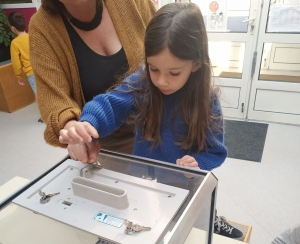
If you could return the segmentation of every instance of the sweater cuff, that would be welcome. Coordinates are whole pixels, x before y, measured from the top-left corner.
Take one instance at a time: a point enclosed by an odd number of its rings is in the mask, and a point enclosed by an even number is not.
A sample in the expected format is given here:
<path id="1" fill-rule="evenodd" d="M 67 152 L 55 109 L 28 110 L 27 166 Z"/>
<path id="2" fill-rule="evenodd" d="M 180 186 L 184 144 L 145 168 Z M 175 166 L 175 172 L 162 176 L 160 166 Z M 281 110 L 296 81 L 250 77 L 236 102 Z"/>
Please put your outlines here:
<path id="1" fill-rule="evenodd" d="M 78 122 L 80 115 L 81 111 L 79 109 L 69 108 L 59 113 L 55 113 L 51 114 L 48 118 L 42 118 L 46 123 L 46 129 L 44 133 L 44 137 L 47 143 L 48 143 L 54 146 L 64 147 L 64 148 L 68 145 L 61 144 L 59 141 L 59 133 L 61 129 L 63 129 L 66 123 L 71 120 L 77 120 Z"/>

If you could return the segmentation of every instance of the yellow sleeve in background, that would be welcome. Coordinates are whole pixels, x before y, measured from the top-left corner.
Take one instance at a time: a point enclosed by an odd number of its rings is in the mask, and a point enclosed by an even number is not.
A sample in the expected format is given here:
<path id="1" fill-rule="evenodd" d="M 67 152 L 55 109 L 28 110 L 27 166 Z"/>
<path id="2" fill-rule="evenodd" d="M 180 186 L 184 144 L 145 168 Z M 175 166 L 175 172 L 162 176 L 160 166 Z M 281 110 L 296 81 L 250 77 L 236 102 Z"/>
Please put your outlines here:
<path id="1" fill-rule="evenodd" d="M 20 52 L 16 44 L 13 39 L 13 41 L 11 43 L 10 49 L 11 59 L 13 70 L 18 79 L 21 77 L 22 71 L 22 66 L 20 56 Z"/>

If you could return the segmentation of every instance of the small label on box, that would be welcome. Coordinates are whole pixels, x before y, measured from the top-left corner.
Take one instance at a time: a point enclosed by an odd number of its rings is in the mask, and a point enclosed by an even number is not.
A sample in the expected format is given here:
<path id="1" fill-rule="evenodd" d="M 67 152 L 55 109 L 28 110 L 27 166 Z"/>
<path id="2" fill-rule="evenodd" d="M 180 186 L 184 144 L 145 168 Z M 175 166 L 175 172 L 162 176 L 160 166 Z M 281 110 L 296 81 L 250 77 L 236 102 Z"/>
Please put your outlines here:
<path id="1" fill-rule="evenodd" d="M 99 212 L 94 218 L 96 221 L 109 225 L 119 228 L 123 225 L 123 222 L 124 220 L 120 218 L 118 218 L 114 216 L 109 215 L 105 213 Z"/>

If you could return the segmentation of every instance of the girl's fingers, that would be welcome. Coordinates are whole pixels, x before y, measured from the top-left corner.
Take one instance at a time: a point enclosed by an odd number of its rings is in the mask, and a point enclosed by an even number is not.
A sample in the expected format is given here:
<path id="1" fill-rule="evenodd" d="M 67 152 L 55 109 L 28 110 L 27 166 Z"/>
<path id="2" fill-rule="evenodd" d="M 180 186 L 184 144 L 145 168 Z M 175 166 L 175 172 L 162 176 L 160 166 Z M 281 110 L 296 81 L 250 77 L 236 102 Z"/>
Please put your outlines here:
<path id="1" fill-rule="evenodd" d="M 62 144 L 69 144 L 69 141 L 64 139 L 62 136 L 59 136 L 59 142 Z"/>
<path id="2" fill-rule="evenodd" d="M 87 122 L 76 122 L 73 126 L 67 129 L 61 129 L 60 134 L 59 141 L 64 144 L 75 144 L 83 142 L 90 142 L 92 141 L 92 137 L 97 138 L 99 137 L 97 130 L 90 124 Z"/>
<path id="3" fill-rule="evenodd" d="M 80 138 L 84 141 L 86 142 L 90 142 L 92 141 L 92 137 L 99 138 L 97 130 L 90 124 L 87 122 L 79 122 L 74 125 L 75 131 Z"/>
<path id="4" fill-rule="evenodd" d="M 193 162 L 189 163 L 181 163 L 178 165 L 189 167 L 195 168 L 193 167 L 198 167 L 198 163 L 196 162 Z"/>
<path id="5" fill-rule="evenodd" d="M 72 142 L 72 138 L 70 138 L 68 134 L 68 130 L 62 129 L 61 131 L 60 129 L 60 134 L 59 139 L 60 143 L 64 144 L 68 144 Z"/>
<path id="6" fill-rule="evenodd" d="M 89 125 L 85 125 L 86 130 L 90 137 L 91 139 L 91 137 L 95 138 L 99 138 L 99 135 L 97 131 L 92 125 L 88 124 Z"/>
<path id="7" fill-rule="evenodd" d="M 190 158 L 194 158 L 188 155 L 186 155 L 182 157 L 181 160 L 185 160 Z"/>
<path id="8" fill-rule="evenodd" d="M 89 137 L 89 136 L 85 130 L 85 128 L 81 125 L 75 125 L 77 126 L 70 127 L 68 130 L 68 136 L 72 138 L 75 143 L 79 143 L 85 141 L 85 138 Z"/>
<path id="9" fill-rule="evenodd" d="M 183 156 L 182 158 L 177 160 L 180 164 L 181 163 L 191 160 L 196 160 L 194 158 L 188 155 Z"/>
<path id="10" fill-rule="evenodd" d="M 196 160 L 192 157 L 188 155 L 186 155 L 180 159 L 179 158 L 176 162 L 178 165 L 190 167 L 198 167 L 198 164 Z"/>

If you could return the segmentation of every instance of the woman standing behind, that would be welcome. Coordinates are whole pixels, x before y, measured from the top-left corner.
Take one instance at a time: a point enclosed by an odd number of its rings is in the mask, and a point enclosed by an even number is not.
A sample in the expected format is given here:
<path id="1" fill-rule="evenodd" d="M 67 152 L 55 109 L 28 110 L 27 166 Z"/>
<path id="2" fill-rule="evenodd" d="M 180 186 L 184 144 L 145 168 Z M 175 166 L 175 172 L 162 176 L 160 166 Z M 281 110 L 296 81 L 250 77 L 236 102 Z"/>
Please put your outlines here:
<path id="1" fill-rule="evenodd" d="M 94 96 L 104 92 L 116 82 L 116 76 L 123 74 L 136 65 L 143 56 L 143 39 L 146 27 L 156 9 L 150 0 L 54 0 L 43 0 L 41 9 L 31 18 L 29 29 L 30 33 L 30 47 L 32 64 L 37 84 L 37 100 L 42 118 L 46 125 L 44 136 L 46 142 L 54 146 L 65 147 L 59 141 L 59 130 L 68 129 L 79 119 L 81 111 L 85 103 L 92 100 Z M 113 134 L 101 140 L 102 148 L 131 154 L 134 140 L 134 128 L 125 124 Z M 89 161 L 95 161 L 100 148 L 100 142 L 96 141 L 88 146 L 83 142 L 77 145 L 68 145 L 68 151 L 71 157 L 85 163 Z"/>

